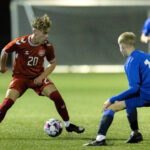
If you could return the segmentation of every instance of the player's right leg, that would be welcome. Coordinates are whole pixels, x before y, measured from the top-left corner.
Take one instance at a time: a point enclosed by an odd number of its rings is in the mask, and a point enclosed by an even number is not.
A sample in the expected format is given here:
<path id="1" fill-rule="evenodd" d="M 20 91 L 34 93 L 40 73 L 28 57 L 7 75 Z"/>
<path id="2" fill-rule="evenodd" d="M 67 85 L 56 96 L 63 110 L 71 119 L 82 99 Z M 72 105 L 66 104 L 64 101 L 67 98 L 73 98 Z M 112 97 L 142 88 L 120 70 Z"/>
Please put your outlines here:
<path id="1" fill-rule="evenodd" d="M 98 132 L 98 136 L 97 134 L 96 140 L 90 142 L 86 144 L 83 145 L 85 146 L 101 146 L 106 145 L 106 141 L 105 143 L 106 138 L 106 134 L 113 120 L 115 112 L 117 112 L 125 109 L 126 107 L 125 101 L 116 101 L 115 103 L 110 106 L 107 110 L 105 110 L 101 121 L 99 127 Z"/>
<path id="2" fill-rule="evenodd" d="M 0 121 L 1 123 L 4 118 L 9 108 L 11 108 L 11 107 L 19 96 L 20 95 L 19 91 L 12 89 L 8 89 L 6 93 L 6 95 L 5 99 L 4 99 L 2 104 L 0 106 Z"/>
<path id="3" fill-rule="evenodd" d="M 3 101 L 3 102 L 0 106 L 0 123 L 3 120 L 9 108 L 13 105 L 17 98 L 23 94 L 26 90 L 27 88 L 26 84 L 28 83 L 26 79 L 16 78 L 14 77 L 11 82 L 6 93 L 6 96 L 4 100 Z"/>

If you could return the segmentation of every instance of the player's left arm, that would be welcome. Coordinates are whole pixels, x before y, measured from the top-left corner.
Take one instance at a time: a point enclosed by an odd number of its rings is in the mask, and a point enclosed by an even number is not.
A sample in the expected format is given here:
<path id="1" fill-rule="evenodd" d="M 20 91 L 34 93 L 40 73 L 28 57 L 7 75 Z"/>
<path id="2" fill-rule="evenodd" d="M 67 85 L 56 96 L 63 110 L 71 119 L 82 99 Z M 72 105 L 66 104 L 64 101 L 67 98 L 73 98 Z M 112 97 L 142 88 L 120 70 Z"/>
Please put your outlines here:
<path id="1" fill-rule="evenodd" d="M 35 77 L 34 83 L 38 85 L 41 85 L 43 80 L 46 78 L 47 78 L 48 75 L 52 73 L 56 66 L 56 62 L 53 62 L 47 66 L 45 70 L 41 75 L 36 78 Z"/>
<path id="2" fill-rule="evenodd" d="M 56 66 L 56 62 L 53 62 L 47 66 L 44 72 L 40 75 L 43 79 L 47 77 L 48 75 L 52 73 Z"/>
<path id="3" fill-rule="evenodd" d="M 43 80 L 46 78 L 47 78 L 48 75 L 52 73 L 56 66 L 55 56 L 54 52 L 54 48 L 53 45 L 48 43 L 46 46 L 47 49 L 46 54 L 47 61 L 51 63 L 46 67 L 46 68 L 44 72 L 38 77 L 34 80 L 34 83 L 38 85 L 41 85 Z"/>

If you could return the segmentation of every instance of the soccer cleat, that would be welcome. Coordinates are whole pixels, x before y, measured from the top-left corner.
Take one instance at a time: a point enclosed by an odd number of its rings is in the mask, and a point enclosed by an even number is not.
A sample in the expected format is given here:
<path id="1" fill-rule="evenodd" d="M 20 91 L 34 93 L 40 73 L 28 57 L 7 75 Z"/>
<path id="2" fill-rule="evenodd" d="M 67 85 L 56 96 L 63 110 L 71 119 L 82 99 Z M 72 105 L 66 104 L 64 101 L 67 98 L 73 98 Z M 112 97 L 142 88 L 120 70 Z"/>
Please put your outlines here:
<path id="1" fill-rule="evenodd" d="M 128 143 L 137 143 L 142 141 L 143 139 L 142 134 L 138 132 L 138 133 L 131 135 L 130 138 L 125 142 Z"/>
<path id="2" fill-rule="evenodd" d="M 105 139 L 101 141 L 97 141 L 95 140 L 85 144 L 82 146 L 105 146 L 106 144 L 106 143 Z"/>
<path id="3" fill-rule="evenodd" d="M 69 132 L 83 133 L 85 129 L 82 127 L 77 126 L 73 124 L 70 124 L 67 128 L 66 126 L 66 130 Z"/>

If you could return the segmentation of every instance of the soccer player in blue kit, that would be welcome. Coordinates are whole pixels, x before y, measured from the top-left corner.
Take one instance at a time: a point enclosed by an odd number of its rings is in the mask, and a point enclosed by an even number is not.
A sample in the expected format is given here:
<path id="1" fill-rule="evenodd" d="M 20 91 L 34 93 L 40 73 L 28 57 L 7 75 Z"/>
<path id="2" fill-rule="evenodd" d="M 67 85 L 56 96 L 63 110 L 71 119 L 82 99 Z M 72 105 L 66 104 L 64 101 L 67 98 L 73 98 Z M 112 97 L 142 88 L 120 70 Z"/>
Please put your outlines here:
<path id="1" fill-rule="evenodd" d="M 136 36 L 134 33 L 130 32 L 125 32 L 120 35 L 118 39 L 118 43 L 120 48 L 120 52 L 121 52 L 123 56 L 127 56 L 128 57 L 125 64 L 125 70 L 128 80 L 129 84 L 129 88 L 123 92 L 117 95 L 112 97 L 105 102 L 103 108 L 102 107 L 102 112 L 104 112 L 102 119 L 99 126 L 98 133 L 96 140 L 90 142 L 86 144 L 83 145 L 85 146 L 99 146 L 106 145 L 106 134 L 113 120 L 115 112 L 117 112 L 126 109 L 127 115 L 131 130 L 132 130 L 130 138 L 125 142 L 128 143 L 137 143 L 143 140 L 142 134 L 139 132 L 137 116 L 137 112 L 136 108 L 139 107 L 150 106 L 150 55 L 140 50 L 136 49 L 135 50 Z"/>
<path id="2" fill-rule="evenodd" d="M 150 18 L 146 19 L 146 21 L 144 23 L 141 36 L 141 40 L 142 42 L 147 44 L 148 43 L 150 42 L 150 35 L 149 37 L 150 31 Z"/>

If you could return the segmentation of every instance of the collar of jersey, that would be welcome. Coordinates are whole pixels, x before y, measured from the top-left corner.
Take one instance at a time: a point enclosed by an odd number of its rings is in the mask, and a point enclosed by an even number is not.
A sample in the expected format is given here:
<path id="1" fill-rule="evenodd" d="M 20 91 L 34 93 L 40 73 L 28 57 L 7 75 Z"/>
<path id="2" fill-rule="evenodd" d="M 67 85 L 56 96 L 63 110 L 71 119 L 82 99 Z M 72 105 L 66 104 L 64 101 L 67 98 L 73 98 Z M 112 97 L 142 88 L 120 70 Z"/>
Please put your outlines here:
<path id="1" fill-rule="evenodd" d="M 39 46 L 41 44 L 33 44 L 31 41 L 31 36 L 32 35 L 28 36 L 28 43 L 32 46 Z"/>

